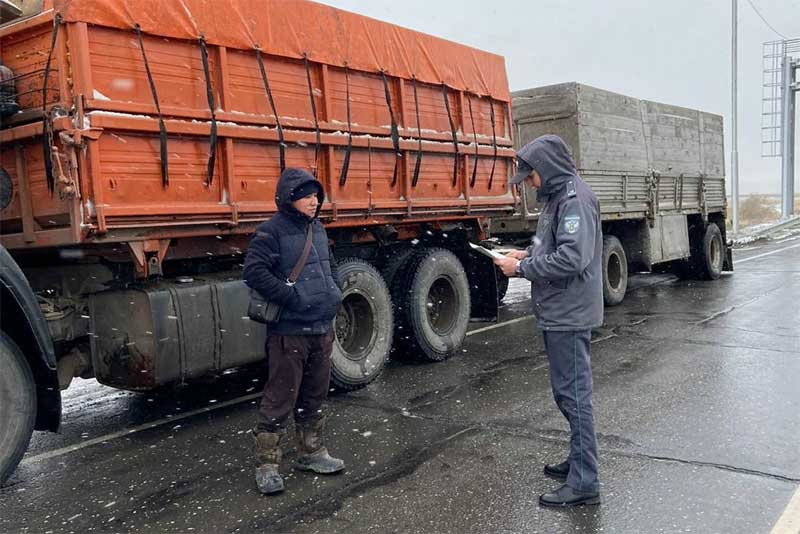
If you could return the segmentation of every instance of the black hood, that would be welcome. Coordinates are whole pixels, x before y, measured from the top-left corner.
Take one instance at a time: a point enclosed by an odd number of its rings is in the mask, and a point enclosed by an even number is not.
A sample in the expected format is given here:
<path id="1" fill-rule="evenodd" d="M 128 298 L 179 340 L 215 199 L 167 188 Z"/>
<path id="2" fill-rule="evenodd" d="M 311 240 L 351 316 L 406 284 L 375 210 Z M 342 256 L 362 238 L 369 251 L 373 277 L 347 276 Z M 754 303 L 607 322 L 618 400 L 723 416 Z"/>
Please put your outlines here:
<path id="1" fill-rule="evenodd" d="M 569 148 L 561 138 L 555 135 L 543 135 L 528 143 L 518 151 L 517 157 L 532 167 L 539 175 L 542 181 L 542 185 L 537 192 L 538 200 L 543 201 L 563 188 L 567 181 L 574 179 L 577 175 L 576 165 Z"/>
<path id="2" fill-rule="evenodd" d="M 296 189 L 307 183 L 314 183 L 317 187 L 317 196 L 319 200 L 315 218 L 319 215 L 325 197 L 323 188 L 320 182 L 316 180 L 314 176 L 305 170 L 294 168 L 286 168 L 280 175 L 278 184 L 276 189 L 275 202 L 279 210 L 291 215 L 306 218 L 292 206 L 291 194 Z"/>

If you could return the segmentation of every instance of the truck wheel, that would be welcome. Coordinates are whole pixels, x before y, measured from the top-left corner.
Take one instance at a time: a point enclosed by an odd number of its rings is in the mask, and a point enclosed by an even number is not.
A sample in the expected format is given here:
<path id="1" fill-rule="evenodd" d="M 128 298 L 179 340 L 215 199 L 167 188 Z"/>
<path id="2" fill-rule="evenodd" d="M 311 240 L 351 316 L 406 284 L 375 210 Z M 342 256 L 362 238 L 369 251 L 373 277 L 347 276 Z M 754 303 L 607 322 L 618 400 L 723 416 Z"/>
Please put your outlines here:
<path id="1" fill-rule="evenodd" d="M 627 261 L 624 249 L 617 237 L 611 235 L 603 236 L 603 293 L 604 301 L 606 306 L 614 306 L 620 304 L 623 300 L 626 293 L 628 280 L 628 270 Z"/>
<path id="2" fill-rule="evenodd" d="M 335 339 L 333 347 L 331 379 L 335 387 L 341 390 L 354 390 L 365 386 L 379 375 L 388 359 L 392 343 L 394 324 L 391 297 L 385 282 L 379 272 L 371 264 L 356 258 L 348 258 L 338 262 L 338 274 L 343 294 L 343 300 L 334 323 Z"/>
<path id="3" fill-rule="evenodd" d="M 36 386 L 31 369 L 23 354 L 14 341 L 4 333 L 0 332 L 0 393 L 0 486 L 4 483 L 11 475 L 27 449 L 34 427 L 37 407 Z"/>
<path id="4" fill-rule="evenodd" d="M 506 294 L 509 286 L 509 278 L 504 275 L 500 269 L 496 267 L 497 290 L 498 296 L 498 301 L 502 301 Z"/>
<path id="5" fill-rule="evenodd" d="M 715 280 L 719 278 L 722 272 L 725 255 L 724 245 L 719 227 L 713 223 L 709 223 L 706 227 L 705 231 L 703 235 L 702 243 L 696 243 L 697 249 L 693 250 L 691 260 L 695 273 L 699 278 L 707 280 Z"/>
<path id="6" fill-rule="evenodd" d="M 408 355 L 431 361 L 441 361 L 452 355 L 463 344 L 470 318 L 470 295 L 468 279 L 463 266 L 456 256 L 448 250 L 435 248 L 411 256 L 392 284 L 398 327 L 396 338 L 399 347 Z"/>

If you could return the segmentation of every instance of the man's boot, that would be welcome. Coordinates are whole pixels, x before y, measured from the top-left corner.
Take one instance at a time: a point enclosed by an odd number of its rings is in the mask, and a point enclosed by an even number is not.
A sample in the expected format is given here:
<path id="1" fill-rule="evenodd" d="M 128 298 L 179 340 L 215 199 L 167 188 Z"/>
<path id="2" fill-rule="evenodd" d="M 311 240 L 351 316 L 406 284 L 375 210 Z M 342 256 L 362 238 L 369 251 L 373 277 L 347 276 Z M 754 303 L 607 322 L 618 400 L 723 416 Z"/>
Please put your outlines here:
<path id="1" fill-rule="evenodd" d="M 255 450 L 255 455 L 259 465 L 256 467 L 255 474 L 256 483 L 260 492 L 264 494 L 273 494 L 278 493 L 284 490 L 284 485 L 283 480 L 279 472 L 279 468 L 282 456 L 280 445 L 281 434 L 277 433 L 272 433 L 254 430 L 253 434 Z"/>
<path id="2" fill-rule="evenodd" d="M 343 460 L 331 457 L 323 443 L 324 418 L 316 421 L 304 424 L 296 424 L 296 430 L 299 455 L 294 465 L 298 470 L 311 471 L 321 474 L 332 474 L 342 471 L 345 466 Z"/>
<path id="3" fill-rule="evenodd" d="M 569 472 L 570 466 L 568 460 L 561 463 L 554 465 L 546 464 L 543 470 L 545 475 L 564 481 L 567 479 Z"/>
<path id="4" fill-rule="evenodd" d="M 584 505 L 599 505 L 601 502 L 599 491 L 593 491 L 585 492 L 576 490 L 565 484 L 553 492 L 542 494 L 539 498 L 539 504 L 543 506 L 554 507 L 566 507 Z"/>

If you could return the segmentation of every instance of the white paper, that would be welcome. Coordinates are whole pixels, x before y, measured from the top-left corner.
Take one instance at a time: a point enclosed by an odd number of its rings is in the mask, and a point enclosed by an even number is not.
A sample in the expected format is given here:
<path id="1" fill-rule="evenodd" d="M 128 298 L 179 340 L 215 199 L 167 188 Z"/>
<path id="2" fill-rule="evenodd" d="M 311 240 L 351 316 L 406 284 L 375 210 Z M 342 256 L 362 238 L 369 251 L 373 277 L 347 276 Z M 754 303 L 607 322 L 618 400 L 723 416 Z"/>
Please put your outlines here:
<path id="1" fill-rule="evenodd" d="M 501 259 L 506 257 L 506 256 L 497 252 L 488 249 L 482 246 L 473 243 L 469 243 L 472 249 L 493 259 Z"/>

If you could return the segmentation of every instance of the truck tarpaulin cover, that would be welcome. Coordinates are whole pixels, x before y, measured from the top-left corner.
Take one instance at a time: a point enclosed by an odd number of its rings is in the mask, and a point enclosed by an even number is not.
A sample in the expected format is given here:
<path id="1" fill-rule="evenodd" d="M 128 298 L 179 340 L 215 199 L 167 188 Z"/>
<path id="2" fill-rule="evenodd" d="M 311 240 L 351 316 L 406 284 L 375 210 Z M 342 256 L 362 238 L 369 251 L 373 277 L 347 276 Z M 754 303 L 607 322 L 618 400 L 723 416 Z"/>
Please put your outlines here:
<path id="1" fill-rule="evenodd" d="M 414 77 L 423 82 L 439 84 L 509 102 L 509 96 L 504 59 L 500 56 L 376 20 L 305 0 L 230 0 L 223 2 L 216 0 L 55 0 L 54 6 L 66 22 L 81 22 L 122 29 L 133 29 L 137 22 L 145 33 L 178 39 L 195 40 L 202 36 L 211 44 L 252 51 L 257 45 L 266 53 L 293 58 L 302 58 L 305 53 L 312 60 L 331 65 L 372 72 L 384 70 L 389 74 L 409 79 Z"/>

